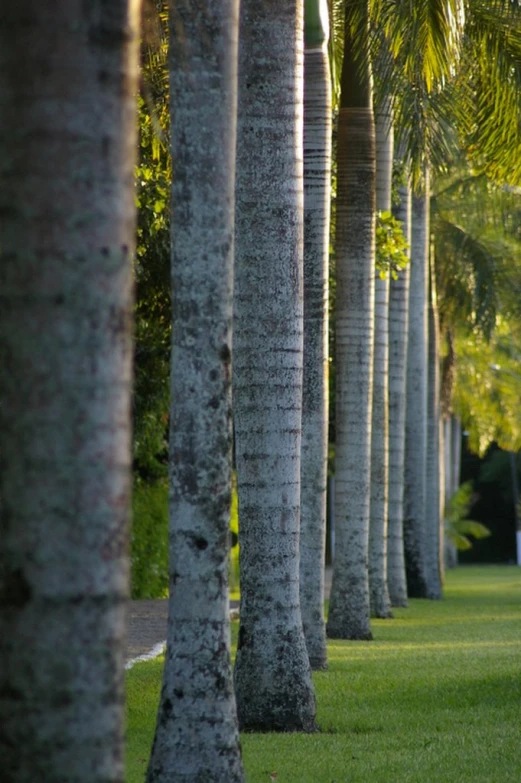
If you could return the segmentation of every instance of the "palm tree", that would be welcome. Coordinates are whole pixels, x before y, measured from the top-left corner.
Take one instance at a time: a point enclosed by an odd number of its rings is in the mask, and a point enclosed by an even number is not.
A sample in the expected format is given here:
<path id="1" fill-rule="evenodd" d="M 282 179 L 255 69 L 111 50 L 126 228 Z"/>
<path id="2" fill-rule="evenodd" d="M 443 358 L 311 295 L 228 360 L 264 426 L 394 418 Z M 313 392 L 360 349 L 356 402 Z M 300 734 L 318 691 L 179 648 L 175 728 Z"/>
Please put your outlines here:
<path id="1" fill-rule="evenodd" d="M 371 458 L 371 487 L 369 543 L 369 575 L 371 614 L 376 617 L 387 618 L 392 617 L 387 575 L 389 438 L 389 391 L 388 387 L 389 365 L 389 277 L 382 278 L 376 273 L 375 280 L 375 334 Z M 391 206 L 393 155 L 393 134 L 390 100 L 382 105 L 376 117 L 376 205 L 379 212 L 390 212 Z"/>
<path id="2" fill-rule="evenodd" d="M 327 46 L 328 34 L 328 9 L 324 0 L 308 0 L 305 4 L 304 94 L 304 363 L 302 417 L 300 557 L 300 598 L 303 626 L 310 663 L 313 669 L 327 668 L 327 656 L 324 611 L 324 585 L 328 436 L 328 331 L 329 227 L 331 191 L 331 135 L 332 131 L 331 86 Z"/>
<path id="3" fill-rule="evenodd" d="M 1 248 L 0 283 L 0 426 L 2 434 L 0 533 L 0 752 L 2 781 L 65 781 L 105 783 L 123 780 L 123 664 L 128 574 L 127 542 L 130 505 L 130 428 L 132 281 L 131 258 L 134 239 L 135 98 L 138 72 L 138 6 L 119 0 L 110 4 L 44 3 L 30 1 L 4 7 L 0 29 Z"/>
<path id="4" fill-rule="evenodd" d="M 410 269 L 406 266 L 390 284 L 389 319 L 389 488 L 388 511 L 388 587 L 392 606 L 407 607 L 407 596 L 403 531 L 404 461 L 405 437 L 405 411 L 407 343 L 409 310 L 408 306 Z M 411 211 L 411 189 L 405 181 L 399 188 L 399 202 L 394 209 L 394 215 L 402 223 L 404 234 L 410 247 Z M 398 154 L 397 163 L 403 164 Z"/>
<path id="5" fill-rule="evenodd" d="M 228 531 L 231 490 L 231 342 L 235 156 L 235 124 L 237 91 L 238 3 L 233 0 L 206 3 L 195 15 L 189 4 L 172 4 L 170 24 L 170 74 L 172 149 L 175 171 L 172 193 L 172 250 L 171 259 L 173 311 L 169 466 L 170 488 L 170 587 L 167 647 L 155 737 L 147 777 L 148 783 L 162 783 L 174 779 L 188 781 L 243 781 L 243 775 L 231 668 L 228 596 Z"/>
<path id="6" fill-rule="evenodd" d="M 427 428 L 427 347 L 428 333 L 427 308 L 429 241 L 429 213 L 430 179 L 426 169 L 422 195 L 413 196 L 409 301 L 409 321 L 406 380 L 406 409 L 404 475 L 404 538 L 408 593 L 409 597 L 429 597 L 425 568 L 425 535 Z"/>
<path id="7" fill-rule="evenodd" d="M 457 126 L 462 140 L 471 155 L 481 168 L 496 176 L 508 166 L 511 177 L 517 166 L 513 150 L 512 118 L 517 115 L 515 95 L 519 96 L 519 69 L 517 65 L 521 51 L 521 42 L 518 5 L 501 0 L 490 3 L 479 2 L 466 4 L 464 14 L 454 5 L 448 9 L 453 20 L 461 20 L 454 26 L 457 55 L 455 59 L 445 58 L 451 66 L 444 89 L 432 89 L 430 99 L 426 100 L 427 83 L 423 89 L 420 78 L 411 94 L 407 90 L 398 105 L 398 122 L 409 140 L 408 148 L 418 167 L 423 159 L 441 160 L 447 151 L 447 141 L 454 142 L 454 135 L 446 132 L 447 125 Z M 411 17 L 414 26 L 420 20 L 425 3 L 414 7 Z M 417 539 L 421 540 L 423 520 L 419 519 L 411 525 L 418 525 Z M 405 26 L 401 46 L 409 39 L 407 20 L 403 19 Z M 458 36 L 457 30 L 465 18 L 465 37 Z M 503 145 L 497 143 L 503 133 L 509 137 Z M 489 135 L 482 132 L 485 126 Z M 432 0 L 433 8 L 438 0 Z M 402 8 L 409 12 L 403 3 Z"/>
<path id="8" fill-rule="evenodd" d="M 471 447 L 482 452 L 493 439 L 503 440 L 507 431 L 513 432 L 516 408 L 509 408 L 506 390 L 493 388 L 490 365 L 504 364 L 497 352 L 500 344 L 496 336 L 506 325 L 509 343 L 516 344 L 514 325 L 519 319 L 519 266 L 515 216 L 519 206 L 519 196 L 512 190 L 496 186 L 484 175 L 469 167 L 461 157 L 452 161 L 449 177 L 439 177 L 431 211 L 436 255 L 437 286 L 439 293 L 440 331 L 447 346 L 443 363 L 442 406 L 444 425 L 445 507 L 459 487 L 461 439 L 461 421 L 458 416 L 464 416 Z M 457 563 L 457 551 L 447 535 L 445 541 L 445 562 L 449 568 Z M 496 416 L 494 412 L 494 400 L 501 400 L 501 408 L 506 403 L 507 414 L 500 413 L 497 419 L 499 426 L 491 425 Z M 473 380 L 479 373 L 481 378 L 476 389 Z M 484 396 L 482 390 L 488 384 L 490 391 Z"/>
<path id="9" fill-rule="evenodd" d="M 239 724 L 243 728 L 281 731 L 314 729 L 315 703 L 309 662 L 302 626 L 299 595 L 300 463 L 303 356 L 303 192 L 302 145 L 303 9 L 301 3 L 282 4 L 267 0 L 246 0 L 241 6 L 234 316 L 234 420 L 238 486 L 241 593 L 240 624 L 235 676 Z"/>
<path id="10" fill-rule="evenodd" d="M 345 37 L 338 130 L 336 240 L 337 293 L 336 322 L 336 430 L 335 557 L 327 631 L 329 638 L 371 639 L 368 568 L 368 555 L 370 472 L 370 449 L 374 320 L 375 220 L 375 133 L 372 103 L 372 82 L 370 65 L 364 52 L 368 52 L 368 16 L 365 4 L 358 15 L 359 3 L 349 0 L 346 4 Z"/>
<path id="11" fill-rule="evenodd" d="M 434 268 L 434 253 L 431 253 L 428 313 L 428 360 L 427 383 L 427 445 L 426 468 L 426 506 L 425 513 L 426 535 L 425 539 L 426 559 L 426 578 L 429 588 L 429 594 L 432 599 L 442 598 L 442 579 L 441 569 L 443 546 L 443 494 L 441 480 L 441 462 L 442 430 L 440 388 L 440 338 Z"/>

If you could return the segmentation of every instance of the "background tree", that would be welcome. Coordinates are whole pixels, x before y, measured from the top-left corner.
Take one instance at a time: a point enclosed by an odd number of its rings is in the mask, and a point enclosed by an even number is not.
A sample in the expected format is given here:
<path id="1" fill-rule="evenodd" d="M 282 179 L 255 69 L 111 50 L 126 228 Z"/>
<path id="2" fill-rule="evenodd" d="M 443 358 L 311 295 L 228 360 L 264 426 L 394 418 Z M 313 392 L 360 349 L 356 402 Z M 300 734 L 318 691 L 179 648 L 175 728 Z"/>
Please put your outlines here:
<path id="1" fill-rule="evenodd" d="M 305 4 L 304 97 L 304 360 L 302 420 L 301 472 L 300 571 L 300 598 L 303 626 L 310 663 L 313 669 L 327 668 L 327 656 L 324 611 L 324 577 L 325 555 L 328 440 L 328 349 L 329 327 L 328 319 L 329 243 L 331 188 L 331 159 L 332 127 L 331 82 L 327 47 L 328 27 L 327 4 L 321 0 L 307 0 Z"/>
<path id="2" fill-rule="evenodd" d="M 275 0 L 246 0 L 241 5 L 234 315 L 234 419 L 238 484 L 241 591 L 240 624 L 235 673 L 235 681 L 240 727 L 254 730 L 310 730 L 314 728 L 315 702 L 300 610 L 299 577 L 300 465 L 302 399 L 303 295 L 302 288 L 303 234 L 302 128 L 303 10 L 301 3 L 282 4 Z"/>
<path id="3" fill-rule="evenodd" d="M 345 36 L 338 132 L 337 167 L 336 244 L 336 475 L 335 498 L 335 558 L 327 630 L 330 638 L 370 639 L 368 561 L 370 470 L 370 448 L 374 319 L 375 229 L 375 135 L 372 105 L 372 79 L 368 56 L 368 18 L 366 5 L 359 9 L 356 2 L 347 2 L 346 7 Z"/>
<path id="4" fill-rule="evenodd" d="M 2 146 L 0 208 L 0 429 L 2 433 L 0 484 L 0 750 L 2 778 L 6 783 L 57 780 L 73 783 L 115 783 L 123 778 L 123 663 L 128 574 L 127 544 L 130 506 L 130 418 L 132 281 L 131 258 L 134 241 L 135 96 L 137 88 L 139 3 L 37 3 L 4 6 L 0 31 L 0 142 Z"/>
<path id="5" fill-rule="evenodd" d="M 389 366 L 389 280 L 391 273 L 375 271 L 375 339 L 374 352 L 371 451 L 371 487 L 369 541 L 369 578 L 371 615 L 386 618 L 392 616 L 387 580 L 388 500 L 389 441 L 389 393 L 388 388 Z M 390 215 L 392 187 L 393 153 L 394 142 L 390 101 L 383 104 L 376 117 L 376 204 L 379 214 Z"/>
<path id="6" fill-rule="evenodd" d="M 136 285 L 133 408 L 133 513 L 131 544 L 131 581 L 133 598 L 163 598 L 168 592 L 168 488 L 167 484 L 169 380 L 171 331 L 170 254 L 170 208 L 171 162 L 169 148 L 169 97 L 162 77 L 168 78 L 168 71 L 161 58 L 152 58 L 151 44 L 142 44 L 142 70 L 141 93 L 138 98 L 139 158 L 136 174 L 138 216 L 136 257 L 134 267 Z"/>
<path id="7" fill-rule="evenodd" d="M 423 194 L 414 196 L 412 205 L 411 257 L 409 300 L 409 323 L 407 357 L 404 477 L 404 540 L 408 595 L 415 598 L 430 597 L 425 568 L 425 538 L 427 431 L 427 345 L 428 335 L 427 306 L 429 242 L 429 214 L 430 180 L 426 171 Z"/>
<path id="8" fill-rule="evenodd" d="M 407 592 L 403 530 L 405 422 L 406 371 L 409 311 L 408 306 L 410 269 L 408 265 L 390 283 L 389 312 L 389 485 L 388 508 L 388 587 L 392 606 L 407 607 Z M 397 195 L 398 203 L 394 205 L 393 214 L 402 224 L 405 238 L 408 244 L 407 253 L 410 254 L 411 208 L 411 189 L 407 181 L 400 183 Z M 406 180 L 407 174 L 403 175 L 403 162 L 398 155 L 399 176 Z"/>
<path id="9" fill-rule="evenodd" d="M 173 778 L 185 781 L 243 781 L 230 657 L 228 579 L 228 533 L 231 493 L 231 342 L 235 157 L 235 126 L 237 89 L 238 2 L 230 0 L 197 7 L 173 4 L 170 13 L 170 62 L 172 149 L 175 171 L 172 192 L 172 290 L 173 310 L 169 465 L 170 485 L 170 587 L 167 649 L 155 737 L 147 778 L 149 783 L 165 783 Z"/>
<path id="10" fill-rule="evenodd" d="M 439 600 L 442 596 L 442 581 L 441 566 L 443 554 L 443 511 L 444 493 L 441 481 L 442 475 L 441 471 L 442 427 L 440 399 L 440 345 L 439 322 L 434 268 L 434 252 L 430 254 L 428 318 L 428 358 L 427 381 L 427 447 L 426 470 L 426 508 L 425 513 L 426 535 L 425 545 L 426 553 L 426 577 L 429 587 L 431 598 Z"/>

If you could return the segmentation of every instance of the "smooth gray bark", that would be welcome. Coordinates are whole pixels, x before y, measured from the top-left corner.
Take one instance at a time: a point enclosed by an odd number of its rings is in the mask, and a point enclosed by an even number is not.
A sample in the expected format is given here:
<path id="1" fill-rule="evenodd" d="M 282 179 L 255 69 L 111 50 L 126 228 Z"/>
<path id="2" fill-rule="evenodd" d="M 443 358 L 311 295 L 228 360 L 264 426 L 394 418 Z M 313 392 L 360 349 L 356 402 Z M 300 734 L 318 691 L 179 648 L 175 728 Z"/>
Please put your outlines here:
<path id="1" fill-rule="evenodd" d="M 368 564 L 369 508 L 371 469 L 370 451 L 371 439 L 374 324 L 375 216 L 375 180 L 376 174 L 374 117 L 372 107 L 372 80 L 368 60 L 357 59 L 351 35 L 351 25 L 347 22 L 342 78 L 342 94 L 338 128 L 337 165 L 336 255 L 337 286 L 336 301 L 336 466 L 335 489 L 335 555 L 327 629 L 329 638 L 371 639 Z M 346 14 L 355 14 L 359 11 L 354 0 L 346 5 Z"/>
<path id="2" fill-rule="evenodd" d="M 388 587 L 392 606 L 407 607 L 407 591 L 404 548 L 403 527 L 404 469 L 407 354 L 409 311 L 408 306 L 410 274 L 410 269 L 408 265 L 407 268 L 399 272 L 398 279 L 390 281 L 389 322 L 389 484 L 388 507 Z M 410 246 L 411 230 L 411 190 L 407 185 L 399 188 L 400 202 L 394 210 L 394 216 L 402 222 L 402 228 L 407 241 Z"/>
<path id="3" fill-rule="evenodd" d="M 243 781 L 243 776 L 231 666 L 228 595 L 228 532 L 231 491 L 231 342 L 235 167 L 235 125 L 237 92 L 238 0 L 213 0 L 195 8 L 181 4 L 172 5 L 170 20 L 170 64 L 172 152 L 175 169 L 172 192 L 172 302 L 173 308 L 169 466 L 170 488 L 170 587 L 167 647 L 154 743 L 147 778 L 148 783 Z"/>
<path id="4" fill-rule="evenodd" d="M 451 498 L 459 487 L 460 479 L 461 457 L 461 422 L 456 416 L 450 416 L 446 419 L 445 438 L 445 502 L 446 508 Z M 450 541 L 448 537 L 445 537 L 444 553 L 445 567 L 450 568 L 456 567 L 458 563 L 458 554 L 456 546 Z"/>
<path id="5" fill-rule="evenodd" d="M 407 363 L 405 456 L 404 483 L 404 538 L 408 596 L 417 598 L 430 597 L 426 577 L 425 547 L 426 519 L 427 394 L 428 306 L 429 211 L 429 178 L 426 174 L 423 194 L 413 196 L 412 213 L 411 261 L 409 299 L 409 317 Z"/>
<path id="6" fill-rule="evenodd" d="M 451 416 L 450 414 L 443 417 L 443 440 L 442 444 L 443 464 L 443 487 L 444 509 L 444 525 L 446 530 L 447 522 L 446 516 L 448 509 L 448 505 L 452 494 L 451 483 Z M 447 535 L 444 536 L 444 545 L 442 569 L 442 576 L 445 569 L 449 567 L 450 548 L 452 545 Z"/>
<path id="7" fill-rule="evenodd" d="M 328 377 L 329 235 L 331 188 L 331 93 L 327 41 L 321 46 L 305 46 L 304 60 L 304 360 L 302 415 L 300 562 L 300 598 L 303 626 L 310 663 L 313 669 L 327 668 L 327 655 L 324 610 L 324 574 L 325 556 L 329 398 Z"/>
<path id="8" fill-rule="evenodd" d="M 234 316 L 234 417 L 238 485 L 241 595 L 239 639 L 235 669 L 235 682 L 240 727 L 247 730 L 314 730 L 315 701 L 301 617 L 299 591 L 300 464 L 303 360 L 303 205 L 302 126 L 303 64 L 301 3 L 284 4 L 270 0 L 245 0 L 241 6 Z"/>
<path id="9" fill-rule="evenodd" d="M 442 599 L 441 565 L 443 534 L 442 500 L 440 474 L 440 451 L 441 439 L 440 432 L 441 424 L 439 350 L 439 323 L 433 270 L 431 270 L 431 281 L 428 314 L 428 409 L 427 432 L 426 477 L 426 512 L 425 516 L 426 528 L 425 540 L 426 562 L 426 578 L 430 599 Z"/>
<path id="10" fill-rule="evenodd" d="M 135 97 L 138 73 L 138 7 L 124 2 L 28 2 L 3 4 L 0 33 L 0 367 L 0 776 L 2 783 L 62 781 L 69 783 L 119 783 L 123 781 L 124 645 L 129 566 L 127 547 L 130 510 L 130 428 L 132 285 L 131 257 L 134 240 Z"/>
<path id="11" fill-rule="evenodd" d="M 369 578 L 371 615 L 381 618 L 392 618 L 391 605 L 387 582 L 388 495 L 389 433 L 388 381 L 389 363 L 389 279 L 382 279 L 376 272 L 375 285 L 375 327 L 371 456 L 371 480 L 369 546 Z M 391 202 L 393 153 L 393 134 L 390 102 L 386 102 L 376 117 L 376 205 L 378 212 L 391 211 Z"/>

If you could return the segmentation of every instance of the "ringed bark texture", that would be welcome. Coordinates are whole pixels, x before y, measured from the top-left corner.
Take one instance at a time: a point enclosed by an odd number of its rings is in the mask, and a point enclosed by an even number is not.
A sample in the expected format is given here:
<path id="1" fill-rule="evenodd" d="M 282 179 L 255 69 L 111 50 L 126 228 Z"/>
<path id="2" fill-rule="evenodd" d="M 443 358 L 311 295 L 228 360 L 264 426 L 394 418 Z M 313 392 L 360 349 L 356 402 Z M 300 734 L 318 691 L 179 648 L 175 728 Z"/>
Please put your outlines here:
<path id="1" fill-rule="evenodd" d="M 326 519 L 328 422 L 328 305 L 331 156 L 331 94 L 327 42 L 319 46 L 306 46 L 304 58 L 304 356 L 303 406 L 302 413 L 300 562 L 300 597 L 303 626 L 311 666 L 314 670 L 327 668 L 327 655 L 324 610 L 324 576 Z"/>
<path id="2" fill-rule="evenodd" d="M 428 598 L 429 594 L 426 578 L 425 545 L 427 422 L 427 341 L 429 225 L 429 183 L 427 175 L 423 195 L 413 197 L 412 215 L 411 264 L 409 299 L 409 320 L 407 374 L 404 491 L 404 539 L 408 596 L 418 598 Z"/>
<path id="3" fill-rule="evenodd" d="M 123 660 L 129 565 L 127 547 L 130 506 L 130 422 L 132 287 L 131 259 L 134 237 L 135 98 L 138 72 L 138 6 L 124 2 L 33 2 L 4 4 L 0 31 L 0 358 L 0 775 L 3 783 L 63 781 L 70 783 L 114 783 L 123 781 Z"/>
<path id="4" fill-rule="evenodd" d="M 275 0 L 246 0 L 241 4 L 236 229 L 236 270 L 234 300 L 234 418 L 238 485 L 241 591 L 240 626 L 235 672 L 239 725 L 245 730 L 314 730 L 315 701 L 300 612 L 299 571 L 300 467 L 303 359 L 303 194 L 302 135 L 303 66 L 301 2 L 285 4 Z"/>
<path id="5" fill-rule="evenodd" d="M 375 229 L 375 181 L 376 175 L 374 118 L 372 107 L 372 80 L 369 62 L 356 56 L 356 47 L 352 38 L 352 16 L 358 12 L 358 0 L 346 2 L 346 17 L 341 106 L 339 114 L 337 160 L 336 262 L 337 268 L 336 331 L 336 471 L 335 494 L 335 558 L 327 630 L 330 638 L 371 639 L 368 564 L 369 512 L 371 468 L 370 451 L 371 438 L 374 317 Z M 363 35 L 368 36 L 367 6 L 364 2 L 365 25 Z M 368 38 L 363 44 L 368 51 Z"/>
<path id="6" fill-rule="evenodd" d="M 170 588 L 167 648 L 155 737 L 147 778 L 148 783 L 243 781 L 230 654 L 228 591 L 228 532 L 231 491 L 231 341 L 235 162 L 235 121 L 237 90 L 238 4 L 235 0 L 213 0 L 204 4 L 173 4 L 171 11 L 170 79 L 172 107 L 172 154 L 175 170 L 172 192 L 172 297 L 173 307 L 170 431 Z"/>
<path id="7" fill-rule="evenodd" d="M 425 538 L 426 558 L 426 576 L 429 599 L 442 599 L 441 565 L 443 536 L 442 525 L 442 507 L 440 469 L 440 448 L 441 438 L 439 350 L 439 323 L 433 270 L 431 270 L 431 281 L 428 312 L 428 399 L 427 442 L 426 469 L 426 534 Z"/>
<path id="8" fill-rule="evenodd" d="M 406 607 L 408 603 L 405 565 L 403 523 L 405 424 L 406 402 L 406 374 L 409 312 L 408 306 L 410 271 L 409 267 L 399 272 L 398 280 L 390 280 L 389 321 L 389 484 L 388 507 L 388 588 L 392 606 Z M 404 234 L 409 244 L 411 235 L 411 192 L 409 186 L 402 186 L 400 190 L 400 203 L 394 210 L 394 216 L 401 221 Z"/>
<path id="9" fill-rule="evenodd" d="M 327 630 L 329 638 L 371 639 L 368 563 L 370 479 L 371 470 L 370 461 L 374 325 L 375 211 L 375 133 L 372 106 L 370 73 L 353 57 L 353 44 L 349 37 L 350 24 L 346 24 L 346 48 L 342 76 L 342 105 L 339 115 L 337 163 L 338 168 L 336 230 L 337 297 L 336 316 L 336 471 L 335 494 L 335 558 Z"/>
<path id="10" fill-rule="evenodd" d="M 389 429 L 388 375 L 389 369 L 389 278 L 383 279 L 376 272 L 375 283 L 375 329 L 371 457 L 371 481 L 369 547 L 369 576 L 371 615 L 381 618 L 392 618 L 391 606 L 387 582 L 388 493 Z M 376 207 L 379 212 L 391 211 L 391 202 L 393 153 L 393 134 L 390 102 L 386 101 L 376 119 Z"/>

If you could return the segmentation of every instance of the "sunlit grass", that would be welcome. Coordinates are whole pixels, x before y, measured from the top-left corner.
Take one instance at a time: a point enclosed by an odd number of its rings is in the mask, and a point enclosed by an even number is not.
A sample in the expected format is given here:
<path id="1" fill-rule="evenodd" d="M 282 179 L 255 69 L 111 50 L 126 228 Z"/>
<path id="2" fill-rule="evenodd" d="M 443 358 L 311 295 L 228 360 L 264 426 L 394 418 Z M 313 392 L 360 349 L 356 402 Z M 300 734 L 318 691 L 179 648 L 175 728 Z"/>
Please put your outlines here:
<path id="1" fill-rule="evenodd" d="M 443 602 L 412 601 L 409 610 L 395 610 L 395 620 L 373 621 L 374 642 L 350 642 L 334 641 L 329 643 L 329 671 L 314 674 L 317 702 L 317 720 L 322 731 L 315 735 L 244 735 L 242 739 L 244 761 L 249 783 L 276 781 L 280 783 L 339 783 L 355 781 L 366 783 L 517 783 L 521 777 L 521 570 L 515 567 L 464 567 L 448 575 Z M 159 692 L 160 662 L 141 663 L 129 672 L 129 761 L 127 783 L 142 782 L 152 735 Z"/>

